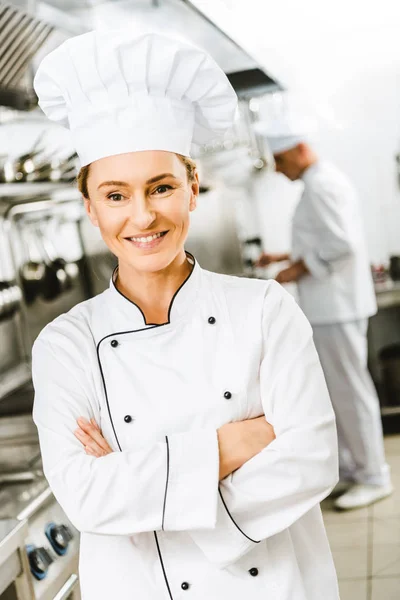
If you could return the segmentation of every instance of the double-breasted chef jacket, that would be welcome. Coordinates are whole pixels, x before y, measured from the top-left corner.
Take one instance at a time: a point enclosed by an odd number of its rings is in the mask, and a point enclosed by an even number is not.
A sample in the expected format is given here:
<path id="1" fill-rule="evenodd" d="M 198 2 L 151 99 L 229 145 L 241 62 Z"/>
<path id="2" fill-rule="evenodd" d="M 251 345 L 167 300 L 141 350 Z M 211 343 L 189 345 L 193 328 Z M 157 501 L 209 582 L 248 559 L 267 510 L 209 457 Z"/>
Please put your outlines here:
<path id="1" fill-rule="evenodd" d="M 337 482 L 337 446 L 334 416 L 320 364 L 313 344 L 311 327 L 291 296 L 276 282 L 244 279 L 206 272 L 195 262 L 193 271 L 172 299 L 168 323 L 161 325 L 146 324 L 141 310 L 118 291 L 113 281 L 105 292 L 79 305 L 46 326 L 33 347 L 33 376 L 35 388 L 34 420 L 38 428 L 45 474 L 59 503 L 81 533 L 80 576 L 83 600 L 186 600 L 243 600 L 335 600 L 339 598 L 335 571 L 319 505 Z M 220 483 L 217 429 L 226 423 L 264 415 L 275 428 L 276 438 L 269 446 Z M 100 458 L 89 457 L 74 435 L 77 417 L 95 418 L 114 453 Z"/>

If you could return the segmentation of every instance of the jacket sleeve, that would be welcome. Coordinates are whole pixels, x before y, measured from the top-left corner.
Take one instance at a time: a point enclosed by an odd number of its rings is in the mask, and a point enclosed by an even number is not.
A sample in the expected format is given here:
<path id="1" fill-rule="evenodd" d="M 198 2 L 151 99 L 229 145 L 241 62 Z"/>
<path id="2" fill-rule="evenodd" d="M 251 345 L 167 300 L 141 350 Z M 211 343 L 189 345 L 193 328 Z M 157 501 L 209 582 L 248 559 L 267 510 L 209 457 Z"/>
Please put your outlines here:
<path id="1" fill-rule="evenodd" d="M 263 353 L 260 368 L 260 388 L 265 417 L 274 427 L 276 438 L 270 445 L 226 479 L 221 482 L 217 524 L 213 531 L 191 531 L 192 538 L 210 560 L 221 567 L 225 567 L 235 562 L 261 541 L 285 530 L 323 500 L 335 485 L 338 478 L 336 426 L 331 403 L 318 357 L 313 343 L 311 327 L 291 296 L 273 281 L 268 289 L 264 304 L 263 327 Z"/>
<path id="2" fill-rule="evenodd" d="M 329 276 L 334 270 L 337 262 L 345 259 L 352 255 L 353 250 L 346 220 L 346 191 L 335 190 L 333 184 L 331 189 L 321 189 L 310 191 L 310 219 L 313 224 L 316 241 L 312 248 L 307 248 L 304 253 L 298 256 L 293 256 L 293 260 L 302 259 L 313 276 L 319 279 Z"/>
<path id="3" fill-rule="evenodd" d="M 138 451 L 114 452 L 102 458 L 89 457 L 73 434 L 77 427 L 76 419 L 80 416 L 100 422 L 98 403 L 90 399 L 90 386 L 84 376 L 84 366 L 88 359 L 78 346 L 73 352 L 67 339 L 67 348 L 48 339 L 39 339 L 33 347 L 33 378 L 35 390 L 34 419 L 38 429 L 45 475 L 56 498 L 78 530 L 100 534 L 125 535 L 165 529 L 172 531 L 186 530 L 190 528 L 213 528 L 216 521 L 218 486 L 219 456 L 216 429 L 201 429 L 169 436 Z"/>

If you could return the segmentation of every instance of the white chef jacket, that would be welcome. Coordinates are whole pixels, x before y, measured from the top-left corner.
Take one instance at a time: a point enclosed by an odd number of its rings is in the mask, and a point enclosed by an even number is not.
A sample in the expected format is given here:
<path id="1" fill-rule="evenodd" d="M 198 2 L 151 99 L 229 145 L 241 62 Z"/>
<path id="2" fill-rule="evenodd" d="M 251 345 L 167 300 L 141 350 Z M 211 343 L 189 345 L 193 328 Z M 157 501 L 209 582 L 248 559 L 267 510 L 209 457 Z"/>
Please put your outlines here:
<path id="1" fill-rule="evenodd" d="M 298 282 L 299 303 L 311 324 L 331 324 L 367 318 L 376 313 L 377 306 L 357 196 L 354 188 L 345 175 L 328 162 L 318 162 L 306 170 L 302 177 L 304 184 L 304 192 L 294 213 L 292 232 L 292 261 L 303 259 L 310 273 L 302 277 Z"/>
<path id="2" fill-rule="evenodd" d="M 337 482 L 337 452 L 334 416 L 309 324 L 294 301 L 277 283 L 231 277 L 203 271 L 196 262 L 192 272 L 171 303 L 169 322 L 163 325 L 146 325 L 141 310 L 118 291 L 112 281 L 108 290 L 57 318 L 43 330 L 33 347 L 33 376 L 35 388 L 34 419 L 39 431 L 45 474 L 55 495 L 70 519 L 81 532 L 80 575 L 83 600 L 151 600 L 210 599 L 338 600 L 337 580 L 319 505 Z M 277 437 L 269 446 L 218 485 L 219 455 L 216 429 L 225 423 L 263 415 L 274 427 Z M 80 415 L 97 420 L 114 453 L 101 458 L 89 457 L 73 434 Z"/>

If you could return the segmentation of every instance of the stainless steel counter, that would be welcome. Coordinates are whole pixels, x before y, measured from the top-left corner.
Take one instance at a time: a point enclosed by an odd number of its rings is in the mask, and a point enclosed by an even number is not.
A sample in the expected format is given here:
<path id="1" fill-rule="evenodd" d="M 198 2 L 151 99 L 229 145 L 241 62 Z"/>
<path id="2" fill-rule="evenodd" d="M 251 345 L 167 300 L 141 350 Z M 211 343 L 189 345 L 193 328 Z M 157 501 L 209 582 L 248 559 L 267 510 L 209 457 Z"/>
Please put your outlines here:
<path id="1" fill-rule="evenodd" d="M 383 309 L 395 306 L 400 306 L 400 281 L 394 281 L 390 280 L 383 283 L 379 283 L 375 284 L 375 291 L 377 299 L 378 309 Z"/>
<path id="2" fill-rule="evenodd" d="M 29 600 L 34 597 L 34 593 L 30 577 L 28 561 L 25 549 L 25 542 L 28 531 L 28 524 L 26 520 L 20 521 L 16 519 L 0 519 L 0 595 L 11 586 L 14 586 L 14 590 L 18 598 Z"/>

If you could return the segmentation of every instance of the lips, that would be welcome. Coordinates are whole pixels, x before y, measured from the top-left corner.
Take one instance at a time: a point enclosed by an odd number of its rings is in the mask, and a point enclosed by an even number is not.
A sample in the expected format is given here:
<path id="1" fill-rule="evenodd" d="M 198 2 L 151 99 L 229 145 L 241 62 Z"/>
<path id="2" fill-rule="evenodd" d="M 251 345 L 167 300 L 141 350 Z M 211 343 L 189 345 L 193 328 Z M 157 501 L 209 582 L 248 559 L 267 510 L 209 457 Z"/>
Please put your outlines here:
<path id="1" fill-rule="evenodd" d="M 125 238 L 127 241 L 140 248 L 153 248 L 159 244 L 160 244 L 163 239 L 168 232 L 167 230 L 162 232 L 156 232 L 156 233 L 139 236 L 134 236 Z"/>

